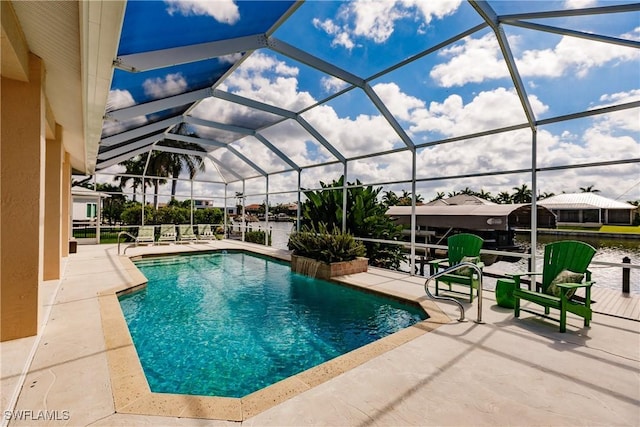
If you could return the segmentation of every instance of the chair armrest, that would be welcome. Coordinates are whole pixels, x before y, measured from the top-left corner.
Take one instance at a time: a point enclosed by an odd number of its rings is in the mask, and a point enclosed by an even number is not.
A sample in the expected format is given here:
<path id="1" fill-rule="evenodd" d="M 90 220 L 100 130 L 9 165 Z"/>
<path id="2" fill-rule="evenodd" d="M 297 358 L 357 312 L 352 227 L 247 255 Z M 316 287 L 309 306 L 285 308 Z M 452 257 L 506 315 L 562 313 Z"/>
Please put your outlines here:
<path id="1" fill-rule="evenodd" d="M 591 287 L 595 282 L 584 282 L 580 283 L 559 283 L 555 285 L 558 287 L 566 290 Z"/>
<path id="2" fill-rule="evenodd" d="M 523 276 L 527 276 L 542 275 L 542 273 L 540 272 L 523 272 L 519 273 L 506 273 L 506 275 L 511 277 L 513 278 L 515 282 L 516 288 L 520 288 L 521 278 Z M 531 290 L 531 284 L 533 281 L 528 285 L 528 290 Z"/>
<path id="3" fill-rule="evenodd" d="M 430 274 L 432 275 L 438 272 L 438 271 L 441 267 L 441 263 L 442 264 L 448 263 L 448 259 L 435 259 L 437 260 L 432 260 L 427 262 L 429 266 L 430 270 Z M 443 268 L 447 268 L 444 266 L 442 266 Z"/>

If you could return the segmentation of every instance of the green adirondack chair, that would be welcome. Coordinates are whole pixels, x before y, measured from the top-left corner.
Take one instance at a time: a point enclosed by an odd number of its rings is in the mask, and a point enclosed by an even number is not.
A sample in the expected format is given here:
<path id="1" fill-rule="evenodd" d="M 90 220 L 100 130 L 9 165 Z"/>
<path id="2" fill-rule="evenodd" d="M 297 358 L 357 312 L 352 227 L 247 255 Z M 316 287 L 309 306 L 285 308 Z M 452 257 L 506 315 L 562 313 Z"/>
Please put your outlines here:
<path id="1" fill-rule="evenodd" d="M 447 241 L 448 247 L 448 259 L 433 260 L 429 261 L 431 274 L 435 274 L 442 268 L 446 268 L 464 262 L 472 262 L 482 269 L 484 265 L 480 260 L 480 251 L 484 242 L 482 238 L 473 234 L 461 233 L 449 237 Z M 455 274 L 449 274 L 439 277 L 436 281 L 435 294 L 438 295 L 441 282 L 447 284 L 449 292 L 457 293 L 467 295 L 467 293 L 456 290 L 452 288 L 452 284 L 460 285 L 469 288 L 469 302 L 473 302 L 473 290 L 478 288 L 480 279 L 472 268 L 467 267 L 463 269 L 455 271 Z"/>
<path id="2" fill-rule="evenodd" d="M 516 285 L 513 294 L 515 299 L 514 314 L 518 318 L 521 310 L 540 315 L 540 313 L 520 308 L 520 299 L 533 302 L 544 307 L 545 311 L 543 317 L 560 322 L 560 332 L 566 332 L 566 313 L 570 312 L 584 318 L 584 326 L 588 327 L 592 318 L 591 301 L 591 274 L 588 267 L 596 251 L 593 247 L 583 242 L 575 241 L 558 241 L 545 246 L 543 266 L 543 271 L 539 273 L 528 272 L 512 275 Z M 536 290 L 531 290 L 531 284 L 526 290 L 520 287 L 522 276 L 533 276 L 542 274 L 542 284 L 536 284 Z M 548 316 L 551 308 L 560 310 L 560 320 Z M 574 294 L 577 290 L 582 288 L 586 289 L 584 298 L 576 298 Z"/>

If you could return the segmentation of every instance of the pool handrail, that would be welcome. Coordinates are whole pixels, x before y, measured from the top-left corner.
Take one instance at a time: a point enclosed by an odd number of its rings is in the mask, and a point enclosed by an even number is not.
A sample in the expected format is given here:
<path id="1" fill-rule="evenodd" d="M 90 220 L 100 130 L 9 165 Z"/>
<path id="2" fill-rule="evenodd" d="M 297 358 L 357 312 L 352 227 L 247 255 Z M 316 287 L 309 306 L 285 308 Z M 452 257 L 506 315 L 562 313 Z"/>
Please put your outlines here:
<path id="1" fill-rule="evenodd" d="M 466 321 L 465 316 L 465 311 L 463 306 L 457 299 L 450 297 L 436 296 L 431 293 L 428 287 L 429 282 L 434 279 L 453 272 L 464 267 L 472 268 L 479 275 L 478 292 L 478 310 L 476 323 L 483 323 L 482 318 L 482 301 L 483 279 L 482 271 L 476 264 L 469 262 L 462 262 L 427 277 L 424 286 L 425 291 L 430 298 L 442 300 L 451 301 L 457 304 L 460 310 L 460 316 L 457 321 L 461 322 Z"/>
<path id="2" fill-rule="evenodd" d="M 135 240 L 136 240 L 136 237 L 126 231 L 120 231 L 118 234 L 117 240 L 118 250 L 118 255 L 120 255 L 120 239 L 122 235 L 126 235 Z M 126 253 L 126 249 L 132 246 L 135 246 L 135 243 L 134 245 L 130 245 L 125 248 L 123 252 L 123 254 Z"/>

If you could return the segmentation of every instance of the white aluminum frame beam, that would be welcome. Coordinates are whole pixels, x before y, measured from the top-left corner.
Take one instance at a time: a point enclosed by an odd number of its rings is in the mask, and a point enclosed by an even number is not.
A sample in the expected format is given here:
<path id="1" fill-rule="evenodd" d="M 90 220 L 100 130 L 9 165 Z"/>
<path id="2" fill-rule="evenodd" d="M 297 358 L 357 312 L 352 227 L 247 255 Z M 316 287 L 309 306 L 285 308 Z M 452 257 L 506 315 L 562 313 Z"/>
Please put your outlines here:
<path id="1" fill-rule="evenodd" d="M 528 99 L 527 93 L 525 89 L 508 41 L 498 17 L 498 16 L 489 4 L 485 1 L 469 0 L 470 4 L 477 12 L 489 25 L 493 30 L 496 37 L 513 83 L 532 131 L 535 129 L 535 116 Z"/>
<path id="2" fill-rule="evenodd" d="M 295 119 L 297 113 L 281 108 L 277 107 L 228 92 L 216 89 L 213 92 L 212 96 L 224 100 L 258 110 L 263 111 L 287 118 Z"/>
<path id="3" fill-rule="evenodd" d="M 273 152 L 277 156 L 295 170 L 300 170 L 300 167 L 296 164 L 285 154 L 271 143 L 263 136 L 254 130 L 249 128 L 225 124 L 197 118 L 192 116 L 185 116 L 185 122 L 188 123 L 197 125 L 206 126 L 231 132 L 238 133 L 249 136 L 253 136 L 257 139 Z"/>
<path id="4" fill-rule="evenodd" d="M 269 37 L 267 41 L 267 47 L 283 55 L 316 69 L 359 87 L 363 87 L 365 80 L 332 64 L 314 56 L 306 52 L 292 46 L 285 42 L 274 37 Z"/>
<path id="5" fill-rule="evenodd" d="M 112 111 L 105 114 L 105 120 L 124 120 L 135 117 L 149 114 L 192 103 L 212 96 L 212 88 L 205 88 L 197 90 L 156 100 Z"/>
<path id="6" fill-rule="evenodd" d="M 624 39 L 608 36 L 600 35 L 573 30 L 557 27 L 523 21 L 509 21 L 508 24 L 513 26 L 546 32 L 562 35 L 570 36 L 589 40 L 593 41 L 619 45 L 634 48 L 640 48 L 640 42 L 634 40 Z"/>
<path id="7" fill-rule="evenodd" d="M 251 51 L 266 47 L 267 43 L 267 38 L 265 34 L 257 34 L 255 35 L 245 36 L 236 38 L 166 49 L 119 56 L 113 61 L 113 66 L 126 71 L 135 72 L 145 71 L 205 60 L 227 55 Z"/>
<path id="8" fill-rule="evenodd" d="M 177 134 L 170 134 L 170 139 L 178 141 L 197 144 L 202 145 L 208 145 L 218 147 L 226 148 L 228 144 L 213 140 Z"/>
<path id="9" fill-rule="evenodd" d="M 101 162 L 96 165 L 96 169 L 99 170 L 106 168 L 132 158 L 138 155 L 150 151 L 153 147 L 153 143 L 144 147 L 138 149 L 107 160 L 103 162 Z"/>
<path id="10" fill-rule="evenodd" d="M 106 147 L 118 144 L 133 139 L 138 138 L 153 132 L 159 131 L 178 124 L 183 121 L 182 115 L 178 115 L 167 119 L 145 125 L 107 137 L 100 141 L 100 145 Z"/>
<path id="11" fill-rule="evenodd" d="M 530 12 L 515 14 L 506 14 L 499 17 L 500 21 L 507 22 L 512 20 L 531 19 L 539 19 L 565 17 L 592 15 L 615 13 L 620 13 L 631 12 L 640 10 L 640 3 L 635 3 L 631 4 L 627 4 L 608 6 L 586 8 L 564 9 L 552 11 Z"/>
<path id="12" fill-rule="evenodd" d="M 199 118 L 192 116 L 184 116 L 183 120 L 185 123 L 207 127 L 227 131 L 233 133 L 244 135 L 253 135 L 255 132 L 255 130 L 239 126 L 227 124 Z"/>
<path id="13" fill-rule="evenodd" d="M 106 160 L 113 157 L 136 149 L 142 147 L 150 145 L 164 138 L 164 133 L 158 133 L 142 139 L 137 141 L 125 144 L 119 147 L 115 147 L 110 149 L 99 152 L 98 156 L 98 160 Z"/>
<path id="14" fill-rule="evenodd" d="M 363 88 L 364 91 L 382 115 L 391 126 L 396 133 L 410 150 L 415 150 L 415 145 L 411 139 L 388 109 L 382 100 L 378 96 L 373 89 L 367 82 Z"/>
<path id="15" fill-rule="evenodd" d="M 346 158 L 334 147 L 310 124 L 301 116 L 297 116 L 296 121 L 322 145 L 337 159 L 342 163 L 346 162 Z"/>
<path id="16" fill-rule="evenodd" d="M 222 147 L 227 149 L 238 157 L 263 176 L 267 175 L 267 173 L 253 162 L 241 153 L 234 148 L 225 143 L 213 140 L 188 136 L 185 135 L 171 134 L 171 139 L 175 140 L 203 145 L 211 145 L 217 147 Z"/>
<path id="17" fill-rule="evenodd" d="M 262 135 L 256 132 L 253 136 L 259 141 L 263 144 L 282 160 L 295 170 L 299 172 L 302 169 L 298 165 L 279 149 L 276 147 Z"/>

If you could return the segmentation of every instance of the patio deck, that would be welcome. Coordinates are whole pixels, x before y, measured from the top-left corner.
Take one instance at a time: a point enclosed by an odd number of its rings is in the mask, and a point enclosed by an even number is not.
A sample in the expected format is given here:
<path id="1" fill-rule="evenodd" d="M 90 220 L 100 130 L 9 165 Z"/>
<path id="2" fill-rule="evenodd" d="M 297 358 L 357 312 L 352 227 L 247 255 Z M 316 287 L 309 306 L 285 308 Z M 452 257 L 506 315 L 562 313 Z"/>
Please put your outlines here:
<path id="1" fill-rule="evenodd" d="M 514 319 L 512 310 L 496 307 L 492 292 L 485 292 L 483 323 L 457 322 L 458 308 L 446 303 L 436 304 L 451 320 L 326 382 L 311 388 L 242 422 L 254 426 L 346 425 L 357 426 L 394 425 L 640 425 L 640 322 L 596 313 L 591 328 L 582 328 L 582 319 L 569 315 L 568 333 L 560 334 L 556 324 L 523 312 L 521 319 Z M 22 411 L 23 419 L 10 420 L 6 412 L 2 423 L 12 425 L 34 425 L 33 417 L 46 412 L 58 420 L 37 423 L 44 425 L 132 426 L 136 425 L 179 426 L 214 425 L 220 426 L 239 425 L 238 422 L 117 413 L 108 364 L 98 294 L 132 280 L 131 275 L 120 261 L 115 245 L 79 246 L 78 252 L 68 258 L 62 281 L 45 282 L 41 288 L 42 314 L 39 336 L 2 343 L 2 409 L 16 403 L 14 411 Z M 368 272 L 347 277 L 348 281 L 374 289 L 391 289 L 408 295 L 423 296 L 423 279 L 373 268 Z M 270 253 L 272 249 L 229 241 L 214 243 L 131 248 L 127 255 L 157 252 L 249 247 Z M 476 319 L 476 305 L 466 303 L 467 318 Z"/>

